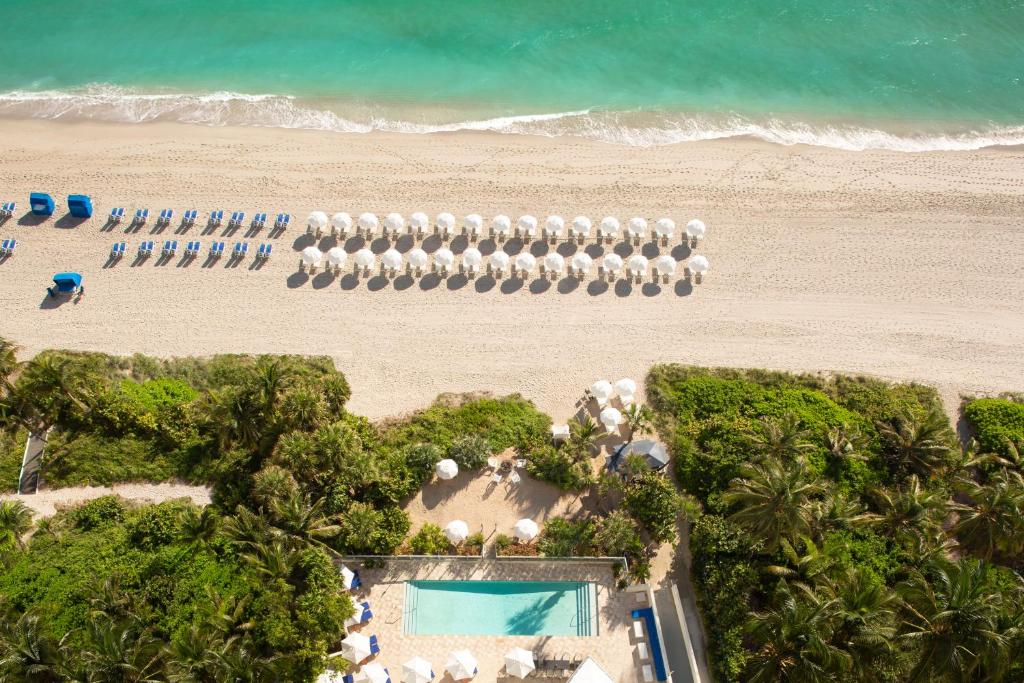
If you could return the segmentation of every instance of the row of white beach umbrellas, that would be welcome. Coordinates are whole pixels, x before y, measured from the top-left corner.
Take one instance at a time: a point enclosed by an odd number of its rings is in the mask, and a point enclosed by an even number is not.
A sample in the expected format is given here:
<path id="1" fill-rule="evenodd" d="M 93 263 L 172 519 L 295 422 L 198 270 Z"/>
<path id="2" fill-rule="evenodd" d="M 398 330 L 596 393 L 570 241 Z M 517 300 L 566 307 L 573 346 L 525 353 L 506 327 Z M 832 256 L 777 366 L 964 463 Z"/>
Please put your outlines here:
<path id="1" fill-rule="evenodd" d="M 525 518 L 517 521 L 512 530 L 515 538 L 521 541 L 526 542 L 533 540 L 539 533 L 539 528 L 536 522 L 529 518 Z M 461 520 L 453 520 L 444 527 L 443 531 L 447 539 L 454 544 L 458 544 L 463 542 L 469 537 L 469 529 L 467 523 Z"/>
<path id="2" fill-rule="evenodd" d="M 475 677 L 478 671 L 478 661 L 468 649 L 451 651 L 444 670 L 455 680 L 469 680 Z M 532 652 L 516 646 L 504 656 L 505 670 L 509 675 L 523 679 L 535 671 L 536 667 Z M 429 683 L 436 677 L 429 660 L 416 656 L 403 663 L 401 682 L 406 683 Z M 343 658 L 357 664 L 370 656 L 369 639 L 361 634 L 351 634 L 343 643 Z M 379 662 L 372 662 L 362 666 L 352 677 L 358 683 L 386 683 L 390 678 L 386 669 Z M 339 675 L 326 673 L 319 676 L 318 683 L 339 683 L 343 678 Z M 345 647 L 349 640 L 353 642 Z"/>
<path id="3" fill-rule="evenodd" d="M 567 223 L 560 215 L 548 215 L 541 226 L 536 216 L 524 215 L 515 222 L 515 233 L 525 237 L 536 237 L 539 228 L 545 237 L 560 238 L 567 232 L 572 237 L 589 237 L 594 229 L 592 221 L 586 216 L 577 216 Z M 652 229 L 647 218 L 631 217 L 623 227 L 618 218 L 606 215 L 597 226 L 597 234 L 603 237 L 614 238 L 622 234 L 634 239 L 643 238 L 650 234 L 662 239 L 671 239 L 676 234 L 676 222 L 670 218 L 661 218 L 655 221 Z M 442 211 L 433 221 L 423 212 L 414 212 L 407 221 L 401 213 L 391 212 L 384 217 L 383 224 L 385 234 L 396 235 L 407 233 L 421 234 L 435 227 L 440 235 L 453 235 L 457 227 L 457 220 L 453 214 Z M 346 234 L 356 227 L 362 232 L 369 235 L 375 234 L 381 227 L 381 222 L 376 214 L 368 212 L 362 213 L 354 220 L 349 213 L 339 212 L 330 217 L 323 211 L 314 211 L 308 216 L 307 225 L 310 231 L 320 232 L 331 226 L 337 233 Z M 506 215 L 500 214 L 490 219 L 490 228 L 495 235 L 507 236 L 513 234 L 513 221 Z M 485 219 L 478 214 L 468 214 L 461 223 L 467 234 L 478 235 L 483 233 Z M 705 224 L 697 218 L 686 223 L 684 234 L 688 239 L 699 240 L 705 237 L 707 229 Z"/>
<path id="4" fill-rule="evenodd" d="M 523 252 L 513 257 L 500 250 L 490 255 L 489 262 L 492 269 L 503 272 L 507 271 L 513 263 L 518 272 L 532 273 L 541 262 L 547 272 L 560 273 L 565 271 L 567 260 L 560 254 L 553 252 L 542 257 L 540 261 L 533 254 Z M 380 256 L 382 266 L 389 271 L 399 271 L 405 262 L 414 269 L 424 270 L 430 262 L 430 255 L 422 249 L 414 248 L 406 255 L 391 247 Z M 648 258 L 640 254 L 631 255 L 625 260 L 617 254 L 611 253 L 602 257 L 601 264 L 605 271 L 615 273 L 625 269 L 632 275 L 645 275 L 652 264 Z M 308 246 L 301 253 L 302 264 L 311 268 L 319 268 L 325 258 L 331 267 L 340 269 L 346 266 L 349 255 L 342 247 L 333 247 L 325 253 L 313 246 Z M 352 255 L 353 262 L 360 270 L 371 270 L 376 267 L 377 257 L 369 248 L 362 248 Z M 433 253 L 434 266 L 446 271 L 453 269 L 457 257 L 450 249 L 442 248 Z M 672 256 L 665 254 L 653 259 L 653 267 L 659 275 L 672 276 L 677 268 L 677 262 Z M 594 259 L 583 251 L 572 256 L 568 262 L 575 273 L 589 273 L 593 267 Z M 484 262 L 484 256 L 477 248 L 469 247 L 462 254 L 462 263 L 471 270 L 478 270 Z M 702 275 L 709 271 L 709 261 L 702 255 L 696 255 L 687 260 L 687 267 L 691 273 Z"/>

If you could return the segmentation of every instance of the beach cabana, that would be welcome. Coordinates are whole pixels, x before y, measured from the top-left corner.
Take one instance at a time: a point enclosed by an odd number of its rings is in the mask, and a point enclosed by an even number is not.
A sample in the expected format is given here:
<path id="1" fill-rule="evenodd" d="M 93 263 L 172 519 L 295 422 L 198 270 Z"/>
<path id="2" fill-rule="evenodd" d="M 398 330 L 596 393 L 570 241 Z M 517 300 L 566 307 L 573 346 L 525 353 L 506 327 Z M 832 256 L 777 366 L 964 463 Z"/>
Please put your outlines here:
<path id="1" fill-rule="evenodd" d="M 648 224 L 647 220 L 641 217 L 632 217 L 627 224 L 626 231 L 629 237 L 634 240 L 635 243 L 639 243 L 647 234 L 648 228 Z"/>
<path id="2" fill-rule="evenodd" d="M 523 279 L 536 268 L 536 258 L 531 254 L 527 252 L 524 252 L 517 255 L 515 259 L 515 265 L 516 269 L 520 274 Z"/>
<path id="3" fill-rule="evenodd" d="M 538 224 L 537 219 L 531 215 L 522 215 L 517 222 L 517 235 L 525 240 L 529 240 L 535 237 Z"/>
<path id="4" fill-rule="evenodd" d="M 502 273 L 506 272 L 509 268 L 511 260 L 510 256 L 506 253 L 502 251 L 498 251 L 491 254 L 489 262 L 491 269 L 496 272 L 496 277 L 500 277 Z"/>
<path id="5" fill-rule="evenodd" d="M 343 248 L 335 246 L 329 249 L 326 255 L 328 262 L 328 264 L 336 270 L 339 270 L 344 267 L 347 261 L 348 255 Z"/>
<path id="6" fill-rule="evenodd" d="M 697 255 L 688 260 L 687 267 L 689 272 L 695 276 L 697 283 L 701 281 L 704 275 L 709 269 L 709 263 L 706 257 L 702 255 Z"/>
<path id="7" fill-rule="evenodd" d="M 503 238 L 508 236 L 511 231 L 511 221 L 507 215 L 499 214 L 492 219 L 491 224 L 492 235 Z"/>
<path id="8" fill-rule="evenodd" d="M 338 212 L 333 215 L 331 220 L 332 228 L 332 233 L 344 237 L 348 235 L 351 230 L 353 223 L 351 216 L 345 212 Z"/>
<path id="9" fill-rule="evenodd" d="M 457 463 L 451 459 L 441 459 L 435 466 L 435 472 L 438 477 L 443 480 L 450 480 L 458 476 L 459 470 Z"/>
<path id="10" fill-rule="evenodd" d="M 535 671 L 536 667 L 532 652 L 523 648 L 517 647 L 506 653 L 504 659 L 505 665 L 505 669 L 508 674 L 517 678 L 524 679 Z"/>
<path id="11" fill-rule="evenodd" d="M 439 234 L 443 239 L 446 239 L 454 234 L 456 226 L 456 220 L 453 214 L 447 212 L 443 212 L 438 215 L 436 221 L 436 227 Z"/>
<path id="12" fill-rule="evenodd" d="M 621 403 L 625 406 L 633 404 L 635 400 L 635 396 L 637 389 L 636 382 L 628 378 L 624 378 L 617 381 L 614 386 L 615 391 L 619 395 Z"/>
<path id="13" fill-rule="evenodd" d="M 31 213 L 38 216 L 50 216 L 54 213 L 55 207 L 55 203 L 53 199 L 50 195 L 45 193 L 34 192 L 30 194 L 30 203 Z"/>
<path id="14" fill-rule="evenodd" d="M 565 258 L 556 252 L 551 252 L 544 257 L 544 264 L 545 268 L 553 277 L 556 276 L 561 275 L 565 268 Z"/>
<path id="15" fill-rule="evenodd" d="M 627 455 L 638 455 L 644 458 L 648 465 L 655 470 L 660 470 L 667 466 L 669 460 L 669 456 L 667 450 L 664 445 L 656 441 L 645 439 L 646 440 L 634 441 L 626 444 L 619 449 L 614 458 L 615 468 Z"/>
<path id="16" fill-rule="evenodd" d="M 580 215 L 574 218 L 569 228 L 570 234 L 573 238 L 577 238 L 581 242 L 590 235 L 592 227 L 592 222 L 588 217 Z"/>
<path id="17" fill-rule="evenodd" d="M 369 212 L 365 212 L 359 215 L 357 224 L 359 229 L 367 236 L 372 236 L 377 231 L 379 224 L 379 220 L 375 214 Z"/>
<path id="18" fill-rule="evenodd" d="M 356 268 L 366 273 L 375 267 L 376 257 L 374 253 L 369 248 L 362 248 L 356 252 L 353 258 Z"/>
<path id="19" fill-rule="evenodd" d="M 326 228 L 330 222 L 326 213 L 322 211 L 312 211 L 307 218 L 307 233 L 312 234 L 319 237 Z"/>
<path id="20" fill-rule="evenodd" d="M 623 259 L 618 255 L 614 253 L 611 253 L 604 256 L 602 260 L 602 267 L 607 274 L 609 279 L 614 279 L 618 272 L 622 270 L 623 266 Z"/>
<path id="21" fill-rule="evenodd" d="M 429 662 L 421 657 L 415 656 L 403 664 L 402 683 L 428 683 L 436 677 Z"/>
<path id="22" fill-rule="evenodd" d="M 454 265 L 455 259 L 454 253 L 449 248 L 439 248 L 434 254 L 434 261 L 435 267 L 440 268 L 441 272 L 445 275 L 450 272 Z"/>
<path id="23" fill-rule="evenodd" d="M 601 668 L 593 658 L 587 657 L 569 679 L 567 683 L 615 683 L 614 679 Z"/>
<path id="24" fill-rule="evenodd" d="M 429 257 L 426 251 L 420 248 L 413 248 L 408 254 L 408 262 L 410 267 L 414 269 L 416 274 L 419 275 L 427 266 L 429 262 Z"/>
<path id="25" fill-rule="evenodd" d="M 342 652 L 342 657 L 350 662 L 358 664 L 372 655 L 372 651 L 371 641 L 369 637 L 360 633 L 351 633 L 341 642 Z"/>
<path id="26" fill-rule="evenodd" d="M 657 237 L 666 242 L 673 237 L 676 229 L 676 223 L 670 218 L 660 218 L 655 224 L 654 230 Z"/>
<path id="27" fill-rule="evenodd" d="M 478 249 L 471 247 L 465 250 L 462 255 L 462 261 L 471 276 L 479 271 L 483 261 L 483 255 Z"/>
<path id="28" fill-rule="evenodd" d="M 75 194 L 68 196 L 67 201 L 68 209 L 71 216 L 78 218 L 88 218 L 92 216 L 93 210 L 91 199 L 88 195 Z"/>
<path id="29" fill-rule="evenodd" d="M 544 230 L 544 236 L 553 242 L 563 234 L 565 226 L 564 220 L 561 216 L 555 215 L 550 215 L 545 219 Z"/>
<path id="30" fill-rule="evenodd" d="M 443 531 L 445 535 L 451 543 L 456 544 L 461 543 L 467 539 L 469 534 L 468 524 L 461 520 L 454 520 L 444 527 Z"/>
<path id="31" fill-rule="evenodd" d="M 693 219 L 686 224 L 685 233 L 687 237 L 695 242 L 701 239 L 703 239 L 706 234 L 706 226 L 700 219 Z"/>
<path id="32" fill-rule="evenodd" d="M 46 288 L 51 298 L 55 297 L 59 294 L 67 294 L 84 293 L 84 288 L 82 285 L 82 278 L 80 274 L 76 272 L 62 272 L 54 275 L 52 279 L 54 286 Z"/>
<path id="33" fill-rule="evenodd" d="M 599 418 L 600 422 L 605 428 L 608 433 L 612 433 L 617 430 L 622 421 L 622 416 L 620 411 L 612 407 L 606 407 L 601 412 Z"/>
<path id="34" fill-rule="evenodd" d="M 478 672 L 476 658 L 467 650 L 456 650 L 451 653 L 446 665 L 446 670 L 454 680 L 468 680 L 473 678 Z"/>
<path id="35" fill-rule="evenodd" d="M 675 273 L 677 266 L 676 260 L 670 255 L 664 254 L 656 258 L 654 262 L 654 267 L 658 276 L 662 278 L 664 282 L 668 282 L 669 278 Z"/>
<path id="36" fill-rule="evenodd" d="M 376 662 L 372 662 L 361 667 L 359 671 L 354 674 L 353 679 L 353 683 L 391 683 L 389 672 L 380 664 Z"/>
<path id="37" fill-rule="evenodd" d="M 581 280 L 584 275 L 590 272 L 593 260 L 589 255 L 584 252 L 579 252 L 574 254 L 571 263 L 573 270 Z"/>
<path id="38" fill-rule="evenodd" d="M 466 234 L 472 241 L 479 237 L 482 234 L 484 222 L 482 217 L 478 214 L 468 214 L 464 220 L 464 230 Z"/>
<path id="39" fill-rule="evenodd" d="M 598 229 L 598 236 L 610 242 L 610 241 L 618 236 L 620 231 L 620 224 L 617 218 L 611 216 L 607 216 L 602 219 Z"/>
<path id="40" fill-rule="evenodd" d="M 401 214 L 394 212 L 387 214 L 384 220 L 385 233 L 390 236 L 396 237 L 400 236 L 405 227 L 405 219 Z"/>
<path id="41" fill-rule="evenodd" d="M 402 254 L 394 248 L 388 248 L 381 257 L 384 268 L 393 273 L 400 269 L 402 265 Z"/>
<path id="42" fill-rule="evenodd" d="M 631 275 L 639 282 L 647 272 L 649 266 L 649 262 L 647 258 L 640 254 L 634 254 L 628 258 L 627 267 Z"/>
<path id="43" fill-rule="evenodd" d="M 428 229 L 430 224 L 429 218 L 426 213 L 420 212 L 414 212 L 410 217 L 409 224 L 411 234 L 417 239 L 422 238 Z"/>
<path id="44" fill-rule="evenodd" d="M 300 257 L 302 265 L 306 266 L 312 271 L 319 267 L 323 257 L 322 251 L 312 245 L 303 249 Z"/>
<path id="45" fill-rule="evenodd" d="M 613 395 L 613 388 L 610 382 L 602 379 L 595 382 L 589 389 L 590 393 L 594 398 L 600 407 L 604 407 Z"/>
<path id="46" fill-rule="evenodd" d="M 513 527 L 513 535 L 520 541 L 528 542 L 536 538 L 539 532 L 538 526 L 536 522 L 528 518 L 518 520 Z"/>

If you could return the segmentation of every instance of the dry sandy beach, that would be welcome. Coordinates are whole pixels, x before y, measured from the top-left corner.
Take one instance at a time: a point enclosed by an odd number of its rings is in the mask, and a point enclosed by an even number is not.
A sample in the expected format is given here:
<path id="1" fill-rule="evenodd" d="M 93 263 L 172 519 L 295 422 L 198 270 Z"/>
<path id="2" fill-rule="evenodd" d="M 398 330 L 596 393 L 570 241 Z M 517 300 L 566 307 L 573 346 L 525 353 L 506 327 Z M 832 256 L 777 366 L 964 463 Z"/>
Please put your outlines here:
<path id="1" fill-rule="evenodd" d="M 342 134 L 266 129 L 208 128 L 178 124 L 121 125 L 0 120 L 0 200 L 18 200 L 19 212 L 0 227 L 0 237 L 18 239 L 17 253 L 0 265 L 0 334 L 23 346 L 25 356 L 53 346 L 128 354 L 185 355 L 224 352 L 282 352 L 331 355 L 352 382 L 352 409 L 375 419 L 410 411 L 449 391 L 519 392 L 559 419 L 570 415 L 582 390 L 597 378 L 641 377 L 655 361 L 862 373 L 934 384 L 952 405 L 960 393 L 1020 390 L 1024 382 L 1024 150 L 1014 149 L 932 153 L 850 152 L 732 140 L 641 149 L 572 140 L 469 133 L 429 135 Z M 597 288 L 481 281 L 370 281 L 299 275 L 297 249 L 307 245 L 303 219 L 310 210 L 400 212 L 561 215 L 673 217 L 680 225 L 697 216 L 709 224 L 709 236 L 696 252 L 708 256 L 713 270 L 703 284 Z M 297 221 L 275 243 L 274 260 L 262 269 L 196 262 L 131 265 L 141 239 L 198 239 L 203 226 L 175 236 L 173 226 L 159 235 L 102 230 L 111 206 L 210 210 L 289 211 Z M 50 191 L 62 204 L 68 192 L 92 194 L 97 216 L 73 229 L 57 225 L 64 210 L 40 226 L 22 220 L 29 191 Z M 53 308 L 43 291 L 54 271 L 67 269 L 83 273 L 86 297 Z M 104 267 L 112 241 L 127 240 L 129 256 L 113 267 Z M 250 240 L 250 255 L 265 235 Z"/>

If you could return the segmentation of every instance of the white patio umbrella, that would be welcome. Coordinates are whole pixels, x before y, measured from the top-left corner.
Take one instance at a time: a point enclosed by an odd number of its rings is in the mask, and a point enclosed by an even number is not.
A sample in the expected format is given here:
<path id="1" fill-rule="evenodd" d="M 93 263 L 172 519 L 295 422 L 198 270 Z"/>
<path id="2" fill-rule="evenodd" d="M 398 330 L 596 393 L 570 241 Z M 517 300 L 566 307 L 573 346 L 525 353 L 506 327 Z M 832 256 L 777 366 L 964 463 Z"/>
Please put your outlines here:
<path id="1" fill-rule="evenodd" d="M 496 215 L 491 222 L 491 226 L 495 233 L 501 235 L 507 235 L 511 230 L 511 221 L 507 215 Z"/>
<path id="2" fill-rule="evenodd" d="M 611 216 L 607 216 L 602 219 L 600 226 L 600 230 L 602 235 L 607 237 L 608 236 L 614 237 L 619 234 L 620 228 L 620 224 L 617 218 Z"/>
<path id="3" fill-rule="evenodd" d="M 592 222 L 587 216 L 576 216 L 571 223 L 570 229 L 571 235 L 589 237 L 592 227 Z"/>
<path id="4" fill-rule="evenodd" d="M 363 615 L 366 609 L 361 602 L 353 600 L 353 604 L 355 611 L 351 617 L 345 620 L 344 625 L 348 627 L 357 625 L 361 623 Z"/>
<path id="5" fill-rule="evenodd" d="M 590 393 L 596 398 L 600 400 L 606 400 L 610 399 L 613 393 L 613 388 L 610 382 L 606 380 L 599 380 L 590 386 Z"/>
<path id="6" fill-rule="evenodd" d="M 700 219 L 694 219 L 687 223 L 685 230 L 686 234 L 689 238 L 698 240 L 704 237 L 707 229 L 705 224 Z"/>
<path id="7" fill-rule="evenodd" d="M 457 464 L 454 460 L 448 459 L 441 459 L 435 466 L 435 472 L 440 479 L 445 480 L 450 480 L 458 475 L 459 469 Z"/>
<path id="8" fill-rule="evenodd" d="M 385 227 L 389 233 L 397 233 L 403 230 L 405 226 L 405 219 L 400 213 L 392 212 L 385 217 L 384 223 Z"/>
<path id="9" fill-rule="evenodd" d="M 630 271 L 635 274 L 640 275 L 646 274 L 649 264 L 649 262 L 647 258 L 640 254 L 631 255 L 628 260 L 627 265 Z"/>
<path id="10" fill-rule="evenodd" d="M 351 589 L 353 582 L 355 578 L 355 573 L 346 566 L 342 565 L 340 572 L 342 578 L 343 586 L 346 590 Z"/>
<path id="11" fill-rule="evenodd" d="M 410 217 L 410 222 L 409 220 L 410 227 L 413 231 L 420 232 L 427 230 L 429 227 L 429 217 L 424 212 L 414 212 Z"/>
<path id="12" fill-rule="evenodd" d="M 348 255 L 342 247 L 333 247 L 327 251 L 326 255 L 328 262 L 330 265 L 338 268 L 343 267 L 347 260 Z"/>
<path id="13" fill-rule="evenodd" d="M 604 269 L 611 272 L 616 272 L 622 269 L 623 265 L 623 259 L 616 254 L 611 253 L 604 256 L 602 261 Z"/>
<path id="14" fill-rule="evenodd" d="M 415 656 L 403 664 L 402 683 L 428 683 L 434 678 L 434 674 L 431 664 L 426 660 L 419 656 Z"/>
<path id="15" fill-rule="evenodd" d="M 655 260 L 654 265 L 660 274 L 669 276 L 674 274 L 677 266 L 677 261 L 670 255 L 666 254 L 660 256 Z"/>
<path id="16" fill-rule="evenodd" d="M 577 271 L 585 273 L 589 272 L 592 267 L 593 259 L 587 254 L 583 252 L 579 252 L 574 255 L 572 259 L 572 266 Z"/>
<path id="17" fill-rule="evenodd" d="M 434 254 L 434 263 L 446 269 L 450 269 L 453 267 L 455 259 L 454 253 L 449 248 L 440 248 Z"/>
<path id="18" fill-rule="evenodd" d="M 554 237 L 560 236 L 563 233 L 565 224 L 563 218 L 557 215 L 551 215 L 546 218 L 544 229 L 547 236 Z"/>
<path id="19" fill-rule="evenodd" d="M 697 255 L 688 260 L 687 266 L 691 272 L 698 275 L 702 275 L 709 270 L 709 263 L 707 258 L 702 255 Z"/>
<path id="20" fill-rule="evenodd" d="M 610 428 L 617 426 L 622 422 L 622 416 L 620 411 L 612 407 L 606 407 L 601 412 L 599 417 L 600 421 L 605 427 Z"/>
<path id="21" fill-rule="evenodd" d="M 522 541 L 529 541 L 533 539 L 538 535 L 539 531 L 537 523 L 528 518 L 518 520 L 513 528 L 513 533 L 516 538 Z"/>
<path id="22" fill-rule="evenodd" d="M 356 252 L 353 258 L 356 265 L 360 268 L 373 268 L 376 262 L 376 258 L 373 252 L 367 248 L 363 248 Z"/>
<path id="23" fill-rule="evenodd" d="M 393 248 L 389 248 L 382 256 L 382 263 L 386 269 L 397 270 L 401 268 L 402 264 L 402 254 Z"/>
<path id="24" fill-rule="evenodd" d="M 344 673 L 332 670 L 328 670 L 318 675 L 316 683 L 343 683 L 345 674 Z"/>
<path id="25" fill-rule="evenodd" d="M 500 251 L 496 251 L 490 257 L 490 263 L 493 269 L 505 271 L 509 268 L 511 258 L 506 252 Z"/>
<path id="26" fill-rule="evenodd" d="M 379 225 L 379 221 L 376 215 L 366 211 L 359 216 L 358 221 L 359 228 L 365 231 L 369 234 L 373 234 L 377 229 Z"/>
<path id="27" fill-rule="evenodd" d="M 532 272 L 536 267 L 536 259 L 532 254 L 525 252 L 516 255 L 515 262 L 517 270 L 524 271 L 527 273 Z"/>
<path id="28" fill-rule="evenodd" d="M 454 520 L 444 527 L 444 535 L 453 543 L 457 544 L 465 541 L 469 534 L 468 524 L 461 520 Z"/>
<path id="29" fill-rule="evenodd" d="M 617 381 L 614 386 L 616 392 L 621 395 L 628 396 L 632 396 L 636 394 L 637 387 L 635 381 L 628 378 L 624 378 Z"/>
<path id="30" fill-rule="evenodd" d="M 520 233 L 530 236 L 535 236 L 538 223 L 537 219 L 531 215 L 522 215 L 517 222 L 517 228 Z"/>
<path id="31" fill-rule="evenodd" d="M 361 633 L 351 633 L 341 643 L 342 651 L 342 655 L 346 660 L 357 664 L 370 656 L 371 652 L 370 639 Z"/>
<path id="32" fill-rule="evenodd" d="M 475 235 L 478 235 L 482 232 L 484 223 L 483 218 L 478 214 L 470 214 L 465 217 L 465 227 L 468 233 Z"/>
<path id="33" fill-rule="evenodd" d="M 656 222 L 654 230 L 659 237 L 667 238 L 671 238 L 674 234 L 676 227 L 675 221 L 670 218 L 661 218 Z"/>
<path id="34" fill-rule="evenodd" d="M 456 224 L 456 220 L 453 214 L 447 212 L 443 212 L 438 215 L 436 221 L 437 228 L 443 233 L 449 234 L 455 231 Z"/>
<path id="35" fill-rule="evenodd" d="M 450 655 L 446 667 L 447 672 L 451 675 L 454 680 L 467 680 L 472 678 L 476 675 L 477 669 L 477 659 L 467 650 L 455 650 Z"/>
<path id="36" fill-rule="evenodd" d="M 317 248 L 313 246 L 310 246 L 303 249 L 301 253 L 301 258 L 303 263 L 308 266 L 319 266 L 323 257 L 322 252 Z"/>
<path id="37" fill-rule="evenodd" d="M 363 666 L 353 677 L 354 683 L 388 683 L 390 680 L 388 673 L 382 665 L 376 662 L 372 662 Z"/>
<path id="38" fill-rule="evenodd" d="M 517 647 L 505 654 L 505 668 L 507 673 L 518 678 L 524 679 L 537 668 L 531 651 Z"/>
<path id="39" fill-rule="evenodd" d="M 343 233 L 347 233 L 352 227 L 352 218 L 347 212 L 338 212 L 333 215 L 331 220 L 332 224 L 336 231 Z"/>
<path id="40" fill-rule="evenodd" d="M 559 273 L 563 272 L 565 265 L 565 258 L 556 252 L 551 252 L 545 256 L 544 261 L 545 267 L 549 272 Z"/>
<path id="41" fill-rule="evenodd" d="M 467 266 L 473 268 L 478 268 L 482 264 L 483 258 L 482 254 L 477 248 L 470 247 L 465 250 L 462 255 L 463 263 Z"/>
<path id="42" fill-rule="evenodd" d="M 307 220 L 307 225 L 309 229 L 319 231 L 325 229 L 329 222 L 327 214 L 321 211 L 314 211 L 309 216 Z"/>
<path id="43" fill-rule="evenodd" d="M 648 226 L 647 220 L 641 217 L 634 217 L 629 220 L 626 229 L 630 236 L 636 238 L 642 238 L 647 234 Z"/>
<path id="44" fill-rule="evenodd" d="M 411 266 L 418 269 L 426 268 L 429 262 L 429 256 L 422 248 L 413 248 L 408 254 L 408 261 Z"/>

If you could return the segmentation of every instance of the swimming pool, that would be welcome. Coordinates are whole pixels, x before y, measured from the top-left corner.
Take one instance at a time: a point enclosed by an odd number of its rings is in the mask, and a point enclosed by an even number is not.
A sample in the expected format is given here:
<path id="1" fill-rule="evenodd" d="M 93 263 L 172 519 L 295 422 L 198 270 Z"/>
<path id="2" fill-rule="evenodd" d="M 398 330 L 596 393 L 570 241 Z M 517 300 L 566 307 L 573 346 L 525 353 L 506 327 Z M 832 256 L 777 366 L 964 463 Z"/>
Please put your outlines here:
<path id="1" fill-rule="evenodd" d="M 584 636 L 596 635 L 596 591 L 593 584 L 587 582 L 489 581 L 408 581 L 405 585 L 404 633 L 408 635 L 517 635 Z"/>

